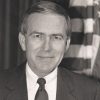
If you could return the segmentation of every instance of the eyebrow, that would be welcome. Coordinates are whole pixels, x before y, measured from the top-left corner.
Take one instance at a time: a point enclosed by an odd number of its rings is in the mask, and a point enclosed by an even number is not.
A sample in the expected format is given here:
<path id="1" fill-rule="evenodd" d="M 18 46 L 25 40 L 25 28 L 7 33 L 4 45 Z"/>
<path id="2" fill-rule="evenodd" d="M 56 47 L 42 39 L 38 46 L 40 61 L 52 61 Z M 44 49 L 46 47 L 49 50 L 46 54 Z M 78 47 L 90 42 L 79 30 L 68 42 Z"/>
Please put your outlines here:
<path id="1" fill-rule="evenodd" d="M 34 31 L 30 33 L 29 36 L 31 36 L 33 34 L 43 34 L 45 33 Z"/>
<path id="2" fill-rule="evenodd" d="M 57 34 L 52 34 L 52 36 L 62 36 L 63 38 L 64 35 L 59 33 Z"/>

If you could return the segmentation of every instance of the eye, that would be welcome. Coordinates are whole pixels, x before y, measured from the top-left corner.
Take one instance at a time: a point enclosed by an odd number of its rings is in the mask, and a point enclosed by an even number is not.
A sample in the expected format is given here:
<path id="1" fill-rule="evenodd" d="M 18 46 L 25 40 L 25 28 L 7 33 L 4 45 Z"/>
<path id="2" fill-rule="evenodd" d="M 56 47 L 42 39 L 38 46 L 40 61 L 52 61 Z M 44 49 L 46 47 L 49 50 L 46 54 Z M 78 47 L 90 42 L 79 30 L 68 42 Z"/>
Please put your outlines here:
<path id="1" fill-rule="evenodd" d="M 55 40 L 62 40 L 63 38 L 63 36 L 61 35 L 54 35 L 53 38 Z"/>
<path id="2" fill-rule="evenodd" d="M 41 38 L 43 36 L 41 34 L 37 34 L 37 33 L 32 36 L 35 38 Z"/>
<path id="3" fill-rule="evenodd" d="M 40 40 L 42 40 L 44 38 L 44 34 L 40 32 L 36 32 L 34 31 L 28 35 L 31 39 Z"/>

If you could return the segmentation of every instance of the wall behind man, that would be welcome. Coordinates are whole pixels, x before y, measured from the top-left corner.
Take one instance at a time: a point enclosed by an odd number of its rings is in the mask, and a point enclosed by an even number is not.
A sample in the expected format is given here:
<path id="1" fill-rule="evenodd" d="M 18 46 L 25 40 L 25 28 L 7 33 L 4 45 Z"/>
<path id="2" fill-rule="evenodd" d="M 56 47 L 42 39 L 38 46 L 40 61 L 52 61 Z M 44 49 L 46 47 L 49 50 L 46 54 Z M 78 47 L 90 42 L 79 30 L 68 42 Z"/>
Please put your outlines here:
<path id="1" fill-rule="evenodd" d="M 19 4 L 18 0 L 12 0 L 14 1 L 8 0 L 0 0 L 0 69 L 5 69 L 9 67 L 17 65 L 16 64 L 16 62 L 15 62 L 17 59 L 16 51 L 17 49 L 18 41 L 17 37 L 18 33 L 17 26 L 18 28 L 18 16 L 19 18 L 18 13 L 19 9 L 18 8 Z"/>
<path id="2" fill-rule="evenodd" d="M 36 1 L 34 0 L 35 1 L 31 0 L 0 0 L 0 70 L 5 69 L 11 68 L 17 66 L 18 64 L 19 63 L 23 61 L 22 59 L 24 58 L 22 56 L 24 55 L 19 51 L 21 51 L 19 47 L 18 38 L 18 34 L 19 30 L 18 29 L 19 21 L 20 17 L 29 6 L 30 4 L 31 6 L 32 2 Z"/>

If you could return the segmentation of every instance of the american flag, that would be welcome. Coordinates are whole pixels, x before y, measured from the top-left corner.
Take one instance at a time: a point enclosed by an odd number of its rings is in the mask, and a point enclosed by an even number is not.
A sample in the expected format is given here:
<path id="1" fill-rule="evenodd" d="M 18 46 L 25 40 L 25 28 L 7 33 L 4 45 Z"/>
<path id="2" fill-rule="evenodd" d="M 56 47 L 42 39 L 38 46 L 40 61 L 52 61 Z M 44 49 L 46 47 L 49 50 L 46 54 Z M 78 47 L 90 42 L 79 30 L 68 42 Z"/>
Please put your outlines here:
<path id="1" fill-rule="evenodd" d="M 71 18 L 72 28 L 71 44 L 68 51 L 69 52 L 66 52 L 64 60 L 63 58 L 62 66 L 67 68 L 78 73 L 84 73 L 88 75 L 93 75 L 93 73 L 97 55 L 99 46 L 100 44 L 100 35 L 99 37 L 100 31 L 100 11 L 99 13 L 100 7 L 100 0 L 69 0 L 69 9 L 68 7 L 70 18 Z M 95 74 L 96 73 L 97 69 L 96 71 L 97 68 L 95 70 Z M 99 67 L 100 65 L 98 65 L 97 67 Z M 95 75 L 94 73 L 94 77 Z M 97 75 L 96 77 L 98 77 Z M 100 73 L 100 70 L 99 71 Z"/>

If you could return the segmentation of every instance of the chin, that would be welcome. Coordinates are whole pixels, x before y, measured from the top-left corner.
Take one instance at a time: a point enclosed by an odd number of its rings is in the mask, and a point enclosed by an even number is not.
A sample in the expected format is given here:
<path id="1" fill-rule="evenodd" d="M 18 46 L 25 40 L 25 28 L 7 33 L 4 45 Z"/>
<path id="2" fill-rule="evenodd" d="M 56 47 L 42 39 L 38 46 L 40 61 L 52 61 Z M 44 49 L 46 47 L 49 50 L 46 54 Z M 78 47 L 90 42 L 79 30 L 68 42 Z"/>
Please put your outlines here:
<path id="1" fill-rule="evenodd" d="M 52 72 L 55 68 L 45 67 L 47 68 L 43 68 L 42 67 L 41 72 L 45 72 L 48 73 Z"/>

